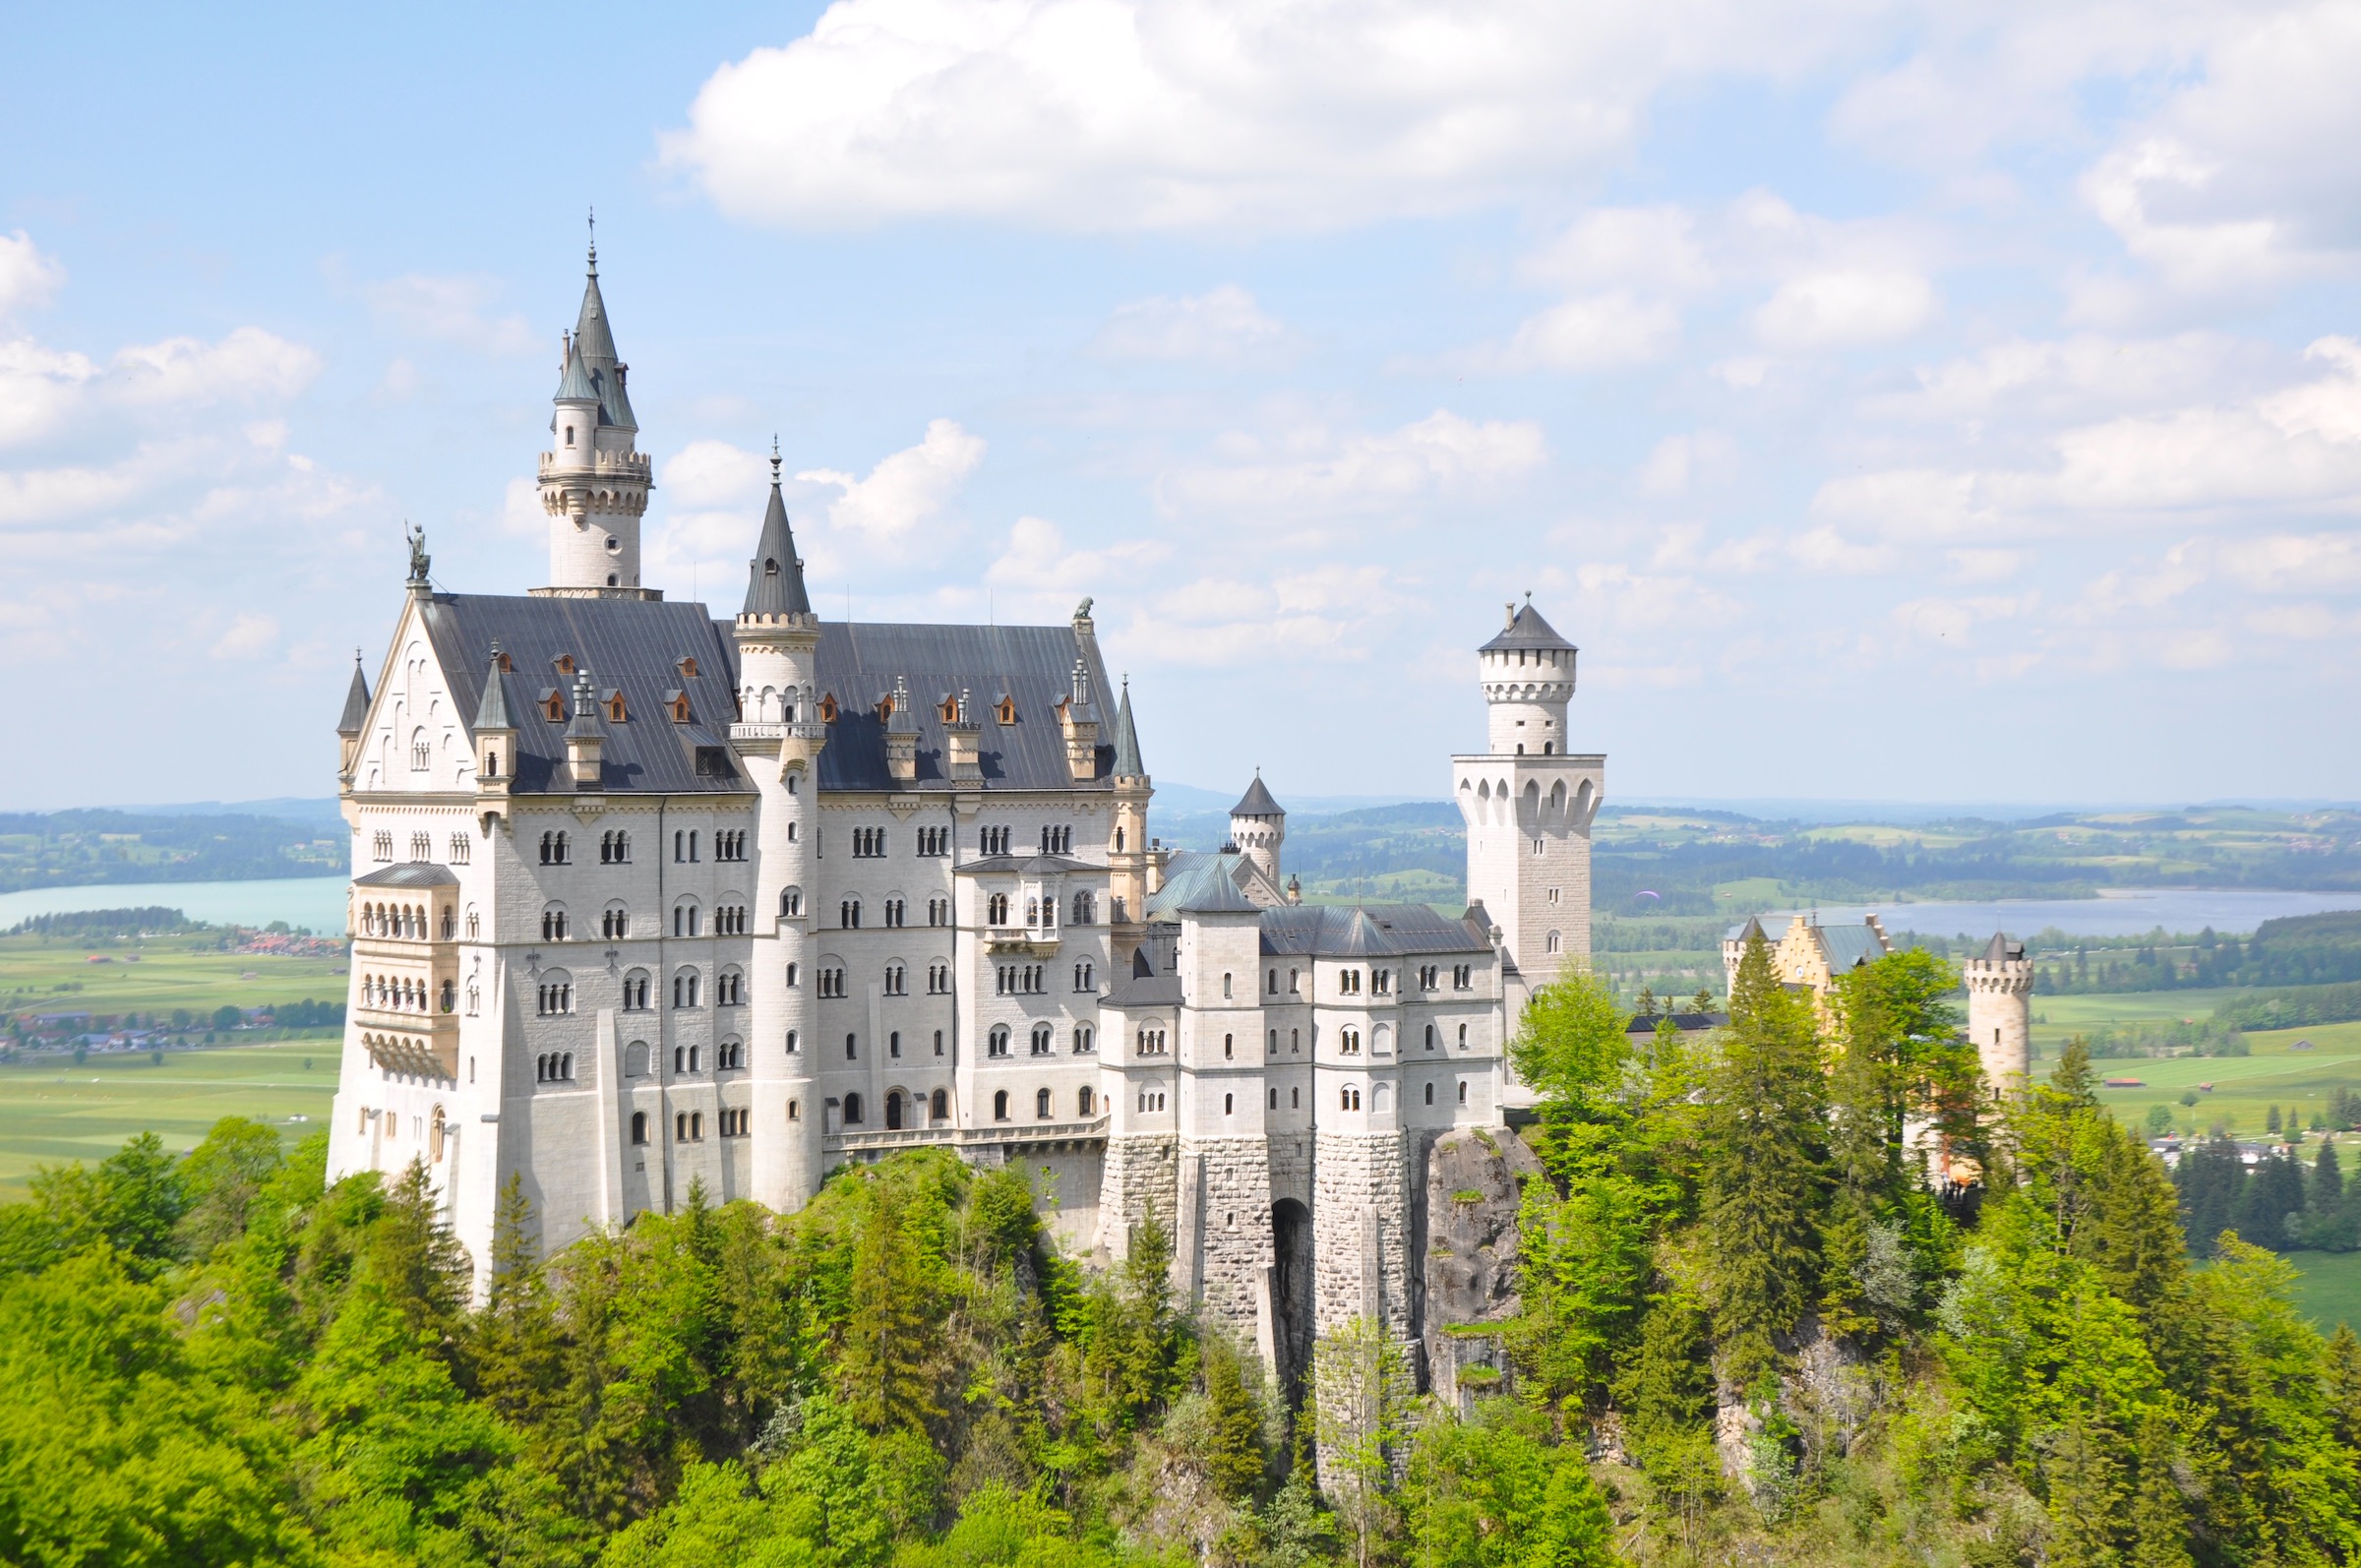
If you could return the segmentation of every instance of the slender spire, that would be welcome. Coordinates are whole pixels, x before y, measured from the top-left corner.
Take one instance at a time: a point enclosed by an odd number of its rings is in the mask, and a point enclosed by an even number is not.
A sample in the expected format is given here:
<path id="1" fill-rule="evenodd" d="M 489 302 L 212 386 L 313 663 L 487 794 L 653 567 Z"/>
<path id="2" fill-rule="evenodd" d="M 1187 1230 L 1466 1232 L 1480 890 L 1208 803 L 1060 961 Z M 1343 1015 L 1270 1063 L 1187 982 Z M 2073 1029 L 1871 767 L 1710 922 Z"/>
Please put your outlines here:
<path id="1" fill-rule="evenodd" d="M 503 654 L 499 643 L 496 639 L 491 645 L 488 671 L 472 729 L 478 734 L 494 730 L 510 730 L 515 728 L 506 703 L 503 676 Z"/>
<path id="2" fill-rule="evenodd" d="M 1146 770 L 1142 762 L 1135 727 L 1126 675 L 1123 679 L 1116 729 L 1114 774 L 1119 777 L 1146 777 Z"/>
<path id="3" fill-rule="evenodd" d="M 750 563 L 750 583 L 742 611 L 744 615 L 775 616 L 788 614 L 811 615 L 812 607 L 784 503 L 779 472 L 781 463 L 774 435 L 773 470 L 768 503 L 755 557 Z"/>
<path id="4" fill-rule="evenodd" d="M 366 727 L 371 696 L 362 668 L 362 651 L 356 647 L 354 667 L 337 732 L 341 736 L 358 736 Z"/>

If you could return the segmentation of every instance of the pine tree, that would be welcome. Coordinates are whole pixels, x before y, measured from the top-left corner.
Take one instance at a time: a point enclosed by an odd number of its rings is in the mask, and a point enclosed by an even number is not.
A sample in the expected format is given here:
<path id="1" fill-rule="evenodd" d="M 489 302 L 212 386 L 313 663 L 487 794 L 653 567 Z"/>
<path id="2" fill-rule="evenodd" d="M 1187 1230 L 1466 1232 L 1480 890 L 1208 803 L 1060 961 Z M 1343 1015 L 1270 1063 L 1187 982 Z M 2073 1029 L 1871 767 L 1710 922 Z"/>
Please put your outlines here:
<path id="1" fill-rule="evenodd" d="M 564 1371 L 555 1311 L 540 1263 L 538 1230 L 530 1202 L 524 1195 L 520 1173 L 513 1172 L 500 1190 L 491 1254 L 491 1273 L 484 1306 L 470 1321 L 469 1358 L 475 1385 L 492 1408 L 509 1420 L 528 1428 L 538 1425 L 563 1383 Z"/>
<path id="2" fill-rule="evenodd" d="M 1731 992 L 1732 1020 L 1709 1082 L 1704 1228 L 1710 1260 L 1713 1318 L 1733 1381 L 1750 1387 L 1774 1366 L 1777 1337 L 1791 1329 L 1811 1304 L 1821 1272 L 1821 1232 L 1828 1188 L 1825 1085 L 1810 997 L 1782 988 L 1771 966 L 1768 945 L 1758 934 L 1746 944 Z"/>
<path id="3" fill-rule="evenodd" d="M 2137 1437 L 2138 1478 L 2129 1508 L 2130 1548 L 2125 1558 L 2126 1568 L 2188 1568 L 2192 1561 L 2189 1543 L 2189 1510 L 2173 1472 L 2180 1449 L 2170 1421 L 2160 1412 L 2150 1412 L 2142 1418 Z"/>
<path id="4" fill-rule="evenodd" d="M 925 1367 L 929 1346 L 936 1334 L 923 1259 L 884 1179 L 869 1176 L 854 1248 L 851 1284 L 851 1311 L 843 1332 L 838 1372 L 848 1413 L 871 1431 L 918 1427 L 940 1415 Z"/>
<path id="5" fill-rule="evenodd" d="M 438 1197 L 422 1160 L 414 1159 L 386 1196 L 384 1208 L 370 1228 L 364 1253 L 364 1267 L 408 1327 L 424 1344 L 447 1348 L 455 1344 L 465 1306 L 471 1265 L 464 1250 L 443 1218 Z"/>
<path id="6" fill-rule="evenodd" d="M 1210 1443 L 1202 1458 L 1208 1478 L 1222 1495 L 1233 1500 L 1250 1497 L 1261 1484 L 1266 1466 L 1262 1442 L 1263 1415 L 1256 1365 L 1226 1338 L 1216 1333 L 1204 1342 L 1200 1360 Z"/>

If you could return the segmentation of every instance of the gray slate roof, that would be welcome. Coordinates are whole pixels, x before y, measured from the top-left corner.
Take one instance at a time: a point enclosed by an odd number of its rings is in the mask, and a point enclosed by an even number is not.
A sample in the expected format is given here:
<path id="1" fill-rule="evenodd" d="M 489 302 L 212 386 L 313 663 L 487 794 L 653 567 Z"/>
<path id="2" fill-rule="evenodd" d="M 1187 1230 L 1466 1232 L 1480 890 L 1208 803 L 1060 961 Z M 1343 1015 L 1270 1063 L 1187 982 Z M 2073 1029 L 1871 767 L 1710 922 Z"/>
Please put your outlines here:
<path id="1" fill-rule="evenodd" d="M 835 697 L 838 712 L 819 759 L 819 785 L 826 791 L 914 789 L 939 791 L 952 789 L 939 700 L 970 691 L 970 716 L 979 730 L 980 780 L 960 781 L 960 788 L 994 790 L 1064 790 L 1110 787 L 1113 747 L 1098 747 L 1094 779 L 1078 783 L 1072 776 L 1056 708 L 1069 694 L 1071 665 L 1084 658 L 1095 684 L 1105 684 L 1094 646 L 1083 643 L 1070 627 L 994 627 L 823 622 L 817 656 L 818 690 Z M 906 678 L 913 694 L 917 735 L 915 783 L 899 784 L 888 773 L 880 705 L 899 678 Z M 1000 725 L 993 705 L 1003 693 L 1013 700 L 1016 723 Z"/>
<path id="2" fill-rule="evenodd" d="M 1488 934 L 1474 930 L 1470 922 L 1445 916 L 1423 904 L 1389 903 L 1354 907 L 1292 905 L 1262 911 L 1261 947 L 1264 954 L 1338 957 L 1384 956 L 1489 951 Z"/>
<path id="3" fill-rule="evenodd" d="M 487 731 L 508 730 L 515 728 L 506 701 L 505 683 L 497 678 L 501 653 L 496 640 L 486 661 L 487 672 L 472 727 L 473 732 L 479 737 Z"/>
<path id="4" fill-rule="evenodd" d="M 353 885 L 361 887 L 412 888 L 457 885 L 457 877 L 445 866 L 428 862 L 405 862 L 388 866 L 354 878 Z"/>
<path id="5" fill-rule="evenodd" d="M 1505 630 L 1482 646 L 1480 652 L 1516 649 L 1574 650 L 1574 645 L 1561 636 L 1529 602 L 1510 615 Z"/>
<path id="6" fill-rule="evenodd" d="M 1231 875 L 1216 874 L 1194 878 L 1191 892 L 1180 905 L 1181 912 L 1191 914 L 1243 914 L 1256 912 L 1258 906 L 1246 898 Z"/>
<path id="7" fill-rule="evenodd" d="M 1150 921 L 1176 920 L 1182 910 L 1202 907 L 1207 900 L 1222 896 L 1212 890 L 1214 881 L 1226 882 L 1235 893 L 1242 855 L 1234 849 L 1220 852 L 1178 852 L 1166 864 L 1164 879 L 1148 900 L 1145 918 Z"/>
<path id="8" fill-rule="evenodd" d="M 1832 972 L 1840 972 L 1873 962 L 1886 955 L 1888 949 L 1865 920 L 1862 924 L 1813 928 Z"/>
<path id="9" fill-rule="evenodd" d="M 1257 770 L 1252 782 L 1243 796 L 1231 810 L 1231 816 L 1285 816 L 1285 813 L 1265 786 Z"/>
<path id="10" fill-rule="evenodd" d="M 600 788 L 610 792 L 749 793 L 753 788 L 729 760 L 725 777 L 698 774 L 697 748 L 726 748 L 728 727 L 735 719 L 735 649 L 729 637 L 700 605 L 644 600 L 437 594 L 423 605 L 424 621 L 459 712 L 481 712 L 486 681 L 498 680 L 517 736 L 511 777 L 513 793 L 573 792 L 563 776 L 565 723 L 552 723 L 533 698 L 552 687 L 565 695 L 571 718 L 574 677 L 559 674 L 555 661 L 563 654 L 595 677 L 600 687 L 625 694 L 628 722 L 605 725 Z M 677 688 L 690 697 L 692 723 L 675 724 L 661 694 Z M 491 646 L 496 639 L 512 659 L 512 673 L 492 677 Z M 695 657 L 698 674 L 685 678 L 678 661 Z"/>
<path id="11" fill-rule="evenodd" d="M 777 459 L 773 458 L 774 478 L 755 556 L 750 562 L 750 583 L 741 613 L 753 615 L 810 614 L 812 606 L 777 476 Z"/>
<path id="12" fill-rule="evenodd" d="M 354 670 L 337 729 L 338 734 L 344 736 L 359 735 L 366 727 L 371 697 L 361 665 L 361 656 L 356 649 Z"/>
<path id="13" fill-rule="evenodd" d="M 1117 722 L 1113 773 L 1125 777 L 1147 777 L 1141 757 L 1126 678 L 1123 685 Z"/>
<path id="14" fill-rule="evenodd" d="M 1118 977 L 1111 985 L 1103 1000 L 1105 1005 L 1123 1008 L 1140 1008 L 1178 1005 L 1183 998 L 1180 977 L 1174 973 L 1153 973 L 1148 975 L 1132 975 Z"/>
<path id="15" fill-rule="evenodd" d="M 2001 962 L 2022 961 L 2027 954 L 2023 943 L 2009 938 L 2005 933 L 1996 932 L 1981 956 L 1987 962 Z"/>

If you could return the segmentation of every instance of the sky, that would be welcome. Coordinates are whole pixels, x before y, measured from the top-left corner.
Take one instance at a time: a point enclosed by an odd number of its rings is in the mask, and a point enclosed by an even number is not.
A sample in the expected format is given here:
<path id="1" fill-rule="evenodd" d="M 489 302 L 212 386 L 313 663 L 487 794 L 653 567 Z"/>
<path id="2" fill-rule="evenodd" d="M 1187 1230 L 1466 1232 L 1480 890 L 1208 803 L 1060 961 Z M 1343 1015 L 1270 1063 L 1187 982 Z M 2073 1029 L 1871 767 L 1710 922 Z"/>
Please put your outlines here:
<path id="1" fill-rule="evenodd" d="M 423 526 L 444 588 L 519 593 L 547 576 L 533 484 L 595 207 L 602 283 L 656 473 L 643 580 L 735 611 L 776 438 L 819 613 L 865 620 L 1060 622 L 1089 594 L 1112 669 L 1129 674 L 1152 773 L 1204 788 L 1443 796 L 1450 754 L 1483 744 L 1474 650 L 1526 594 L 1582 651 L 1570 739 L 1607 754 L 1607 798 L 2054 802 L 2361 797 L 2361 4 L 1678 0 L 1620 6 L 1428 0 L 842 0 L 833 6 L 18 8 L 0 146 L 0 808 L 330 794 L 337 714 L 356 644 L 374 673 L 400 603 L 405 521 Z"/>

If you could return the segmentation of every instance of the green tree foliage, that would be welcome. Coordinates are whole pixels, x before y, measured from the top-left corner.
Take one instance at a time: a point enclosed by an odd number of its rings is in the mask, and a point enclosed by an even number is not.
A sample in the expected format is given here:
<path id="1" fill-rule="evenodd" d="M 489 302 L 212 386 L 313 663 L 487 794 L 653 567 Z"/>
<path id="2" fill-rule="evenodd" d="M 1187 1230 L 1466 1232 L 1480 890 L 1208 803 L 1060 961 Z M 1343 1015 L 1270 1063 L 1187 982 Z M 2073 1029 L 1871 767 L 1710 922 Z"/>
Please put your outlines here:
<path id="1" fill-rule="evenodd" d="M 1547 1421 L 1510 1401 L 1489 1399 L 1470 1421 L 1431 1409 L 1412 1436 L 1405 1464 L 1403 1558 L 1425 1568 L 1603 1568 L 1615 1562 L 1609 1514 L 1580 1448 L 1555 1443 Z"/>
<path id="2" fill-rule="evenodd" d="M 1315 1430 L 1337 1510 L 1355 1533 L 1359 1564 L 1367 1568 L 1372 1547 L 1390 1521 L 1391 1478 L 1398 1448 L 1405 1438 L 1412 1389 L 1402 1350 L 1380 1321 L 1359 1316 L 1321 1336 L 1315 1349 L 1313 1383 L 1317 1417 Z"/>

